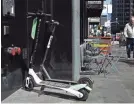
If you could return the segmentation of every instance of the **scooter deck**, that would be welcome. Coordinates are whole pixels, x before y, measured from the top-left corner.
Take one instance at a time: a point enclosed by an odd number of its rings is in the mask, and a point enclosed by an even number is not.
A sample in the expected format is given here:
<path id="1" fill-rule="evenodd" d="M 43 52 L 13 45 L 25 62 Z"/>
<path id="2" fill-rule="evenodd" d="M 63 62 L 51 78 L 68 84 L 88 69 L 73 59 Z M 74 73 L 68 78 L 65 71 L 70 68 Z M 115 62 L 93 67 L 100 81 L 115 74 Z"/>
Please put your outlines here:
<path id="1" fill-rule="evenodd" d="M 45 79 L 48 81 L 57 82 L 61 83 L 59 82 L 63 83 L 67 83 L 76 84 L 78 83 L 74 81 L 63 80 L 55 79 Z"/>
<path id="2" fill-rule="evenodd" d="M 42 85 L 49 86 L 58 87 L 67 88 L 71 87 L 69 86 L 71 85 L 59 82 L 46 81 L 43 81 L 39 83 Z"/>

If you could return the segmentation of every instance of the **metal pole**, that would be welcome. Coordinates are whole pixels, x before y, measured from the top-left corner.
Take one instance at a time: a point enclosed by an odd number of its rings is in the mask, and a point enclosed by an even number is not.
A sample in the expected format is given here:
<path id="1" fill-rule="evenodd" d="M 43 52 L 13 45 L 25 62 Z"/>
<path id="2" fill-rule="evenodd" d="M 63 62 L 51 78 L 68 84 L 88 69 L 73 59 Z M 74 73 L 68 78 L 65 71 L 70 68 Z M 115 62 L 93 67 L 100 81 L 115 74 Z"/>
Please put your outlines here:
<path id="1" fill-rule="evenodd" d="M 78 81 L 78 80 L 80 77 L 80 0 L 72 0 L 72 76 L 74 81 Z"/>

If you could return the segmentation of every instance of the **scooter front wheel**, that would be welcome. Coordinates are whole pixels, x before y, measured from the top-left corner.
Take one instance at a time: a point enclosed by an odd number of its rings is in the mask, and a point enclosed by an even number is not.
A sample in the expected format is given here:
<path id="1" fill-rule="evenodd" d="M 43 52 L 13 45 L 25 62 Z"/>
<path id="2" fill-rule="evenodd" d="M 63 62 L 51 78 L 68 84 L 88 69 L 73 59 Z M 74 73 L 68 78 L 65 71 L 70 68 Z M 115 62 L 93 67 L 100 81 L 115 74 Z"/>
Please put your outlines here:
<path id="1" fill-rule="evenodd" d="M 78 98 L 78 100 L 82 101 L 86 101 L 88 98 L 89 94 L 87 90 L 85 89 L 80 89 L 79 92 L 83 94 L 83 97 L 82 98 Z"/>
<path id="2" fill-rule="evenodd" d="M 34 88 L 34 84 L 31 78 L 30 78 L 27 86 L 26 87 L 27 79 L 24 80 L 23 84 L 23 88 L 27 91 L 32 91 Z"/>

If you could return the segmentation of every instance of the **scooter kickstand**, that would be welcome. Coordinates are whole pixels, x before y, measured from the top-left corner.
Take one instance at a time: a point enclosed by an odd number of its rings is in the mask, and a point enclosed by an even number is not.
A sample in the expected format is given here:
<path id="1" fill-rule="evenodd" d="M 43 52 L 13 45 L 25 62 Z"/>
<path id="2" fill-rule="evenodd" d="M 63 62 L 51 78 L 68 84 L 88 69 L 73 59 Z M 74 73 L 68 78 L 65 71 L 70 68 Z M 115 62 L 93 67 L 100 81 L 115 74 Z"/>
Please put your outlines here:
<path id="1" fill-rule="evenodd" d="M 38 95 L 38 97 L 42 95 L 44 92 L 44 90 L 45 86 L 41 86 L 40 91 Z"/>
<path id="2" fill-rule="evenodd" d="M 43 93 L 43 91 L 40 91 L 38 95 L 39 98 Z"/>

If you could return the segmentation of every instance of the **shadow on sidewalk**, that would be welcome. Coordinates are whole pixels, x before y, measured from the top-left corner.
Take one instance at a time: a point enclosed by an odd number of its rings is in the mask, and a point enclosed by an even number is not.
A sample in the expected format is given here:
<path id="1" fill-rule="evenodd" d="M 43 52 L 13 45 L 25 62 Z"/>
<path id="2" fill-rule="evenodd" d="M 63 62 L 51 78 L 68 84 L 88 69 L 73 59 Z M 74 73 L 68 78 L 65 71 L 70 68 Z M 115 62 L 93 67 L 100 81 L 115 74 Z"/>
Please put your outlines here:
<path id="1" fill-rule="evenodd" d="M 131 67 L 134 67 L 134 59 L 132 60 L 120 59 L 119 62 L 122 62 L 127 64 Z"/>
<path id="2" fill-rule="evenodd" d="M 40 94 L 40 90 L 38 90 L 34 89 L 34 90 L 31 91 L 37 93 L 38 93 L 39 96 L 46 95 L 47 95 L 60 98 L 74 101 L 78 100 L 77 97 L 64 94 L 63 94 L 59 92 L 60 93 L 56 92 L 43 91 L 41 95 Z M 24 90 L 23 87 L 22 90 Z"/>

